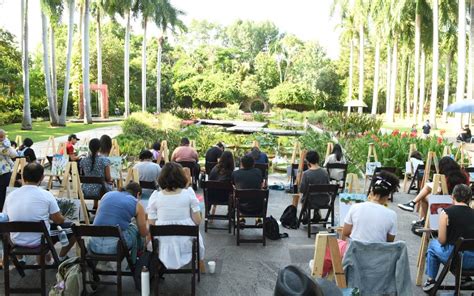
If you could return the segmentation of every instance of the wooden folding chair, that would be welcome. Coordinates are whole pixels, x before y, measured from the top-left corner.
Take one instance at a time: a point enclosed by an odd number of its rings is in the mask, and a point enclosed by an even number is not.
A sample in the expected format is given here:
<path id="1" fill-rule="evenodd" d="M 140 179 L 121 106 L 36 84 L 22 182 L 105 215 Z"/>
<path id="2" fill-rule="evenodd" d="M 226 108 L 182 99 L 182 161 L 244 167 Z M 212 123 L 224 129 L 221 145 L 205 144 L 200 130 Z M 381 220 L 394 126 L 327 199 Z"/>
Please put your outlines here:
<path id="1" fill-rule="evenodd" d="M 199 226 L 170 225 L 162 226 L 150 225 L 149 229 L 150 235 L 153 238 L 152 243 L 153 248 L 152 255 L 154 257 L 159 257 L 159 239 L 156 237 L 162 237 L 163 240 L 167 236 L 187 236 L 192 238 L 192 253 L 191 268 L 171 269 L 166 269 L 164 274 L 183 274 L 188 273 L 192 274 L 191 283 L 191 295 L 195 295 L 196 285 L 196 273 L 198 282 L 200 282 L 200 271 L 199 264 L 200 260 L 199 245 Z M 155 277 L 154 294 L 159 296 L 159 277 Z"/>
<path id="2" fill-rule="evenodd" d="M 238 247 L 242 243 L 263 243 L 263 247 L 266 245 L 265 234 L 265 229 L 263 221 L 266 218 L 269 194 L 269 190 L 245 189 L 247 190 L 234 190 L 234 197 L 236 217 L 234 232 L 236 227 L 237 231 L 237 243 Z M 262 239 L 242 239 L 240 236 L 240 230 L 247 228 L 262 228 Z M 262 223 L 257 223 L 253 225 L 241 223 L 241 220 L 247 218 L 262 219 Z"/>
<path id="3" fill-rule="evenodd" d="M 339 192 L 341 193 L 344 192 L 346 184 L 347 172 L 348 168 L 348 164 L 336 163 L 329 163 L 326 165 L 326 169 L 327 171 L 330 178 L 330 181 L 335 181 L 339 188 Z M 343 178 L 340 180 L 334 179 L 330 177 L 331 176 L 330 172 L 334 169 L 339 170 L 343 170 Z"/>
<path id="4" fill-rule="evenodd" d="M 134 266 L 132 263 L 130 252 L 126 244 L 119 226 L 115 226 L 73 225 L 72 229 L 80 249 L 81 265 L 82 271 L 82 283 L 84 288 L 88 284 L 117 285 L 117 295 L 122 295 L 122 276 L 134 276 Z M 86 237 L 93 238 L 102 238 L 104 237 L 117 238 L 117 250 L 116 254 L 97 254 L 87 250 L 84 238 Z M 92 270 L 94 279 L 97 279 L 99 275 L 113 275 L 117 276 L 117 282 L 107 281 L 87 281 L 85 269 L 89 266 Z M 114 262 L 118 265 L 116 271 L 112 271 L 108 270 L 104 271 L 96 269 L 95 266 L 97 261 Z M 127 261 L 130 271 L 122 271 L 122 264 L 124 257 Z"/>
<path id="5" fill-rule="evenodd" d="M 230 182 L 212 181 L 202 181 L 202 187 L 204 196 L 205 206 L 205 233 L 209 228 L 214 229 L 224 229 L 222 228 L 212 227 L 212 228 L 208 226 L 209 220 L 228 220 L 228 233 L 232 233 L 231 232 L 232 221 L 234 216 L 233 201 L 233 187 Z M 215 205 L 223 206 L 227 206 L 227 214 L 223 215 L 220 214 L 216 214 L 211 211 L 212 206 L 217 206 Z"/>
<path id="6" fill-rule="evenodd" d="M 324 227 L 328 224 L 334 225 L 335 216 L 334 211 L 334 206 L 336 197 L 338 193 L 339 186 L 334 184 L 328 184 L 322 185 L 310 184 L 305 194 L 305 199 L 299 216 L 298 223 L 298 228 L 302 220 L 304 215 L 306 215 L 308 222 L 308 238 L 310 238 L 312 233 L 311 228 L 312 224 L 323 225 Z M 325 217 L 321 217 L 321 219 L 317 222 L 311 222 L 311 210 L 320 210 L 322 209 L 327 210 Z M 320 199 L 327 196 L 328 200 L 327 204 L 322 204 L 321 202 L 317 202 L 317 199 Z M 329 222 L 329 217 L 331 219 Z"/>
<path id="7" fill-rule="evenodd" d="M 376 168 L 375 168 L 374 172 L 371 178 L 371 180 L 367 194 L 369 194 L 371 191 L 377 176 L 379 176 L 382 171 L 388 172 L 394 174 L 398 173 L 397 172 L 397 168 L 393 167 L 378 167 Z M 393 192 L 390 196 L 390 201 L 394 202 L 393 201 Z"/>
<path id="8" fill-rule="evenodd" d="M 20 294 L 39 293 L 42 295 L 47 295 L 46 286 L 46 269 L 57 269 L 59 265 L 59 258 L 57 254 L 47 228 L 44 221 L 36 222 L 28 222 L 17 221 L 13 222 L 4 222 L 0 223 L 0 232 L 3 236 L 4 255 L 3 258 L 4 282 L 5 286 L 5 295 L 10 295 L 11 293 Z M 10 287 L 10 261 L 13 263 L 21 277 L 25 277 L 24 269 L 40 269 L 40 274 L 41 288 L 36 288 L 29 287 L 27 288 L 14 288 Z M 37 233 L 41 234 L 41 238 L 40 245 L 34 248 L 17 246 L 13 244 L 10 238 L 10 233 Z M 26 255 L 39 256 L 40 260 L 39 265 L 20 265 L 17 259 L 17 256 L 28 256 Z M 51 265 L 46 265 L 45 258 L 50 251 L 55 262 Z"/>
<path id="9" fill-rule="evenodd" d="M 101 177 L 85 176 L 80 176 L 80 180 L 81 186 L 87 184 L 95 184 L 101 187 L 100 191 L 98 195 L 88 195 L 84 194 L 84 200 L 92 200 L 96 203 L 109 191 L 106 186 L 105 183 L 105 178 Z M 87 209 L 88 213 L 95 214 L 96 210 L 95 208 L 91 209 L 91 210 Z"/>

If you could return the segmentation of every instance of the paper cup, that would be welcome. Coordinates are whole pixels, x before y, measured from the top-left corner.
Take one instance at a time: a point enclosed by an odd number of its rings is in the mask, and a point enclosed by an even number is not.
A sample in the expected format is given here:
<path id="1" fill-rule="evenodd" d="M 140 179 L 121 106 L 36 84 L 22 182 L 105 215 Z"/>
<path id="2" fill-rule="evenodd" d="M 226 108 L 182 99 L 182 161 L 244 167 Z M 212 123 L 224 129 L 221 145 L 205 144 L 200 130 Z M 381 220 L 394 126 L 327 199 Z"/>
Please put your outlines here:
<path id="1" fill-rule="evenodd" d="M 212 274 L 214 274 L 215 273 L 216 263 L 215 261 L 209 261 L 208 264 L 209 273 Z"/>
<path id="2" fill-rule="evenodd" d="M 309 262 L 309 268 L 311 272 L 312 272 L 314 264 L 314 260 L 312 258 Z"/>

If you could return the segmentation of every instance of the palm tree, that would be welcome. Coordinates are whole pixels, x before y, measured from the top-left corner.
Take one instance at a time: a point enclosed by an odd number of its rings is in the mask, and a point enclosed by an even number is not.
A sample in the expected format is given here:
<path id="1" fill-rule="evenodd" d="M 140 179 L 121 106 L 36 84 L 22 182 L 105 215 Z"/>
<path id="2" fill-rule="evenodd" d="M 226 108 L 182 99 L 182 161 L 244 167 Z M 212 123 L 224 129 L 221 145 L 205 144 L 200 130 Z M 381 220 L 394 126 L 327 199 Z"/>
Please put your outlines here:
<path id="1" fill-rule="evenodd" d="M 29 75 L 28 52 L 28 0 L 21 0 L 21 10 L 22 32 L 22 56 L 23 76 L 23 80 L 24 98 L 23 107 L 22 130 L 31 130 L 32 128 L 31 109 L 30 105 L 29 82 Z"/>
<path id="2" fill-rule="evenodd" d="M 463 0 L 458 3 L 458 39 L 457 50 L 458 50 L 457 73 L 456 102 L 464 100 L 465 84 L 465 78 L 466 46 L 466 35 L 465 31 L 466 23 L 466 12 L 465 1 Z M 456 113 L 456 120 L 459 125 L 462 125 L 460 113 Z"/>
<path id="3" fill-rule="evenodd" d="M 420 86 L 419 101 L 418 118 L 417 122 L 422 122 L 423 120 L 424 107 L 425 91 L 425 81 L 426 57 L 425 50 L 423 47 L 421 50 L 421 56 L 420 77 Z"/>
<path id="4" fill-rule="evenodd" d="M 430 112 L 430 122 L 433 127 L 436 127 L 436 112 L 438 89 L 438 67 L 439 63 L 438 30 L 438 0 L 433 0 L 433 45 L 432 60 L 433 58 L 432 65 L 432 87 L 431 91 Z"/>
<path id="5" fill-rule="evenodd" d="M 102 58 L 101 25 L 101 13 L 102 5 L 101 0 L 95 0 L 91 5 L 91 13 L 96 19 L 96 39 L 97 61 L 97 84 L 99 88 L 98 97 L 98 106 L 99 114 L 102 114 L 102 110 L 103 100 L 101 88 L 102 86 Z"/>
<path id="6" fill-rule="evenodd" d="M 470 0 L 470 18 L 469 51 L 469 71 L 468 88 L 468 92 L 467 97 L 470 99 L 474 99 L 474 0 Z"/>
<path id="7" fill-rule="evenodd" d="M 83 92 L 84 116 L 84 124 L 91 124 L 92 122 L 91 106 L 90 91 L 90 82 L 89 78 L 90 66 L 89 43 L 89 28 L 90 0 L 84 0 L 83 32 L 82 45 L 82 61 L 83 83 Z"/>
<path id="8" fill-rule="evenodd" d="M 66 125 L 67 108 L 68 104 L 69 86 L 70 75 L 72 55 L 73 43 L 74 16 L 75 0 L 68 0 L 68 10 L 69 8 L 68 15 L 69 18 L 68 23 L 68 37 L 67 50 L 66 65 L 66 69 L 64 85 L 64 89 L 62 105 L 61 114 L 59 118 L 59 125 L 64 126 Z"/>
<path id="9" fill-rule="evenodd" d="M 414 62 L 414 76 L 413 99 L 414 108 L 413 113 L 413 118 L 415 121 L 417 114 L 418 109 L 419 89 L 419 77 L 420 57 L 421 35 L 421 23 L 422 21 L 420 9 L 421 10 L 420 0 L 417 0 L 416 5 L 415 28 L 415 46 L 414 55 L 415 53 Z"/>

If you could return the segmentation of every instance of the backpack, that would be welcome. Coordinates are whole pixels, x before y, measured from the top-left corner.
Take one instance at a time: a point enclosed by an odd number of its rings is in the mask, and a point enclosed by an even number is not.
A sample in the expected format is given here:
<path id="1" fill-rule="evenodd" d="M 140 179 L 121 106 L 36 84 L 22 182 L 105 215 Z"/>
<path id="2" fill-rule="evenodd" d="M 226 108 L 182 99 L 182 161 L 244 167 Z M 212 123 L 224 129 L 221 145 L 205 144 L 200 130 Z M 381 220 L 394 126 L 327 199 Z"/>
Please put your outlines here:
<path id="1" fill-rule="evenodd" d="M 84 288 L 82 284 L 82 272 L 79 257 L 74 257 L 64 261 L 59 265 L 57 275 L 56 273 L 57 284 L 50 289 L 49 296 L 69 296 L 82 295 L 84 291 Z M 90 267 L 86 266 L 86 281 L 92 281 L 93 277 L 92 271 Z M 88 295 L 95 293 L 96 288 L 91 285 L 86 285 L 85 290 L 85 294 Z"/>
<path id="2" fill-rule="evenodd" d="M 284 211 L 280 219 L 281 222 L 283 227 L 291 229 L 297 229 L 297 223 L 298 225 L 297 216 L 297 210 L 295 206 L 293 205 L 289 205 Z"/>
<path id="3" fill-rule="evenodd" d="M 279 240 L 279 239 L 288 237 L 288 233 L 284 233 L 280 234 L 279 231 L 279 226 L 276 220 L 276 219 L 271 216 L 265 218 L 263 224 L 264 222 L 265 235 L 268 239 L 275 240 Z"/>

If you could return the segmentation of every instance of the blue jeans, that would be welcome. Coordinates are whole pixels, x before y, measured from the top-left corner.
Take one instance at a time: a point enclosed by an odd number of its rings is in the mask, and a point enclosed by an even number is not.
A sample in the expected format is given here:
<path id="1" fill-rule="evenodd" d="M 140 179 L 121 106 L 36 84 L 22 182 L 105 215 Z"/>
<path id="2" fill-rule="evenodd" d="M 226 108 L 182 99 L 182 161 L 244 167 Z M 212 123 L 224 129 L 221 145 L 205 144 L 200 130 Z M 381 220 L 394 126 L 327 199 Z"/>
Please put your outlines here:
<path id="1" fill-rule="evenodd" d="M 443 245 L 436 239 L 432 239 L 429 244 L 427 252 L 426 261 L 426 275 L 432 279 L 435 279 L 438 273 L 440 264 L 441 263 L 445 264 L 448 260 L 455 246 L 450 244 Z M 464 252 L 462 265 L 464 269 L 474 269 L 474 252 L 468 251 L 470 252 Z"/>

